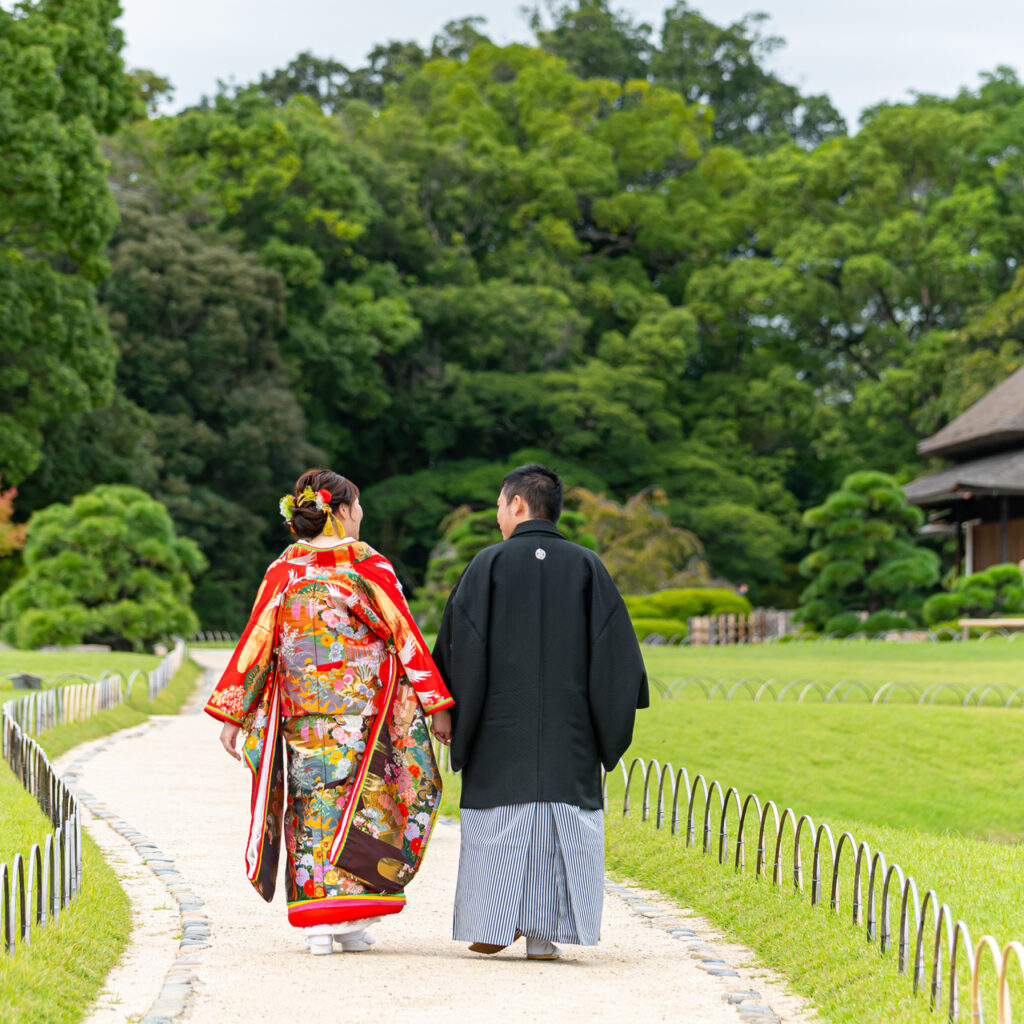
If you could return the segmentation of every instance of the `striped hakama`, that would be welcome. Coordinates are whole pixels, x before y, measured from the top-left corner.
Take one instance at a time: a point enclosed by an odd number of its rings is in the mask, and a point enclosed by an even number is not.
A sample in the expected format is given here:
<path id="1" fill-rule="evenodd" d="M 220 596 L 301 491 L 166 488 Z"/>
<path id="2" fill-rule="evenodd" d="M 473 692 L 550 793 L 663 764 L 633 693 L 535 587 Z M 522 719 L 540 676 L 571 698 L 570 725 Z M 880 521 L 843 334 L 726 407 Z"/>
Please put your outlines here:
<path id="1" fill-rule="evenodd" d="M 599 941 L 604 885 L 604 819 L 602 810 L 587 810 L 565 803 L 522 803 L 483 809 L 461 809 L 461 848 L 455 901 L 453 939 L 510 946 L 518 933 L 538 939 L 580 945 L 595 945 Z"/>

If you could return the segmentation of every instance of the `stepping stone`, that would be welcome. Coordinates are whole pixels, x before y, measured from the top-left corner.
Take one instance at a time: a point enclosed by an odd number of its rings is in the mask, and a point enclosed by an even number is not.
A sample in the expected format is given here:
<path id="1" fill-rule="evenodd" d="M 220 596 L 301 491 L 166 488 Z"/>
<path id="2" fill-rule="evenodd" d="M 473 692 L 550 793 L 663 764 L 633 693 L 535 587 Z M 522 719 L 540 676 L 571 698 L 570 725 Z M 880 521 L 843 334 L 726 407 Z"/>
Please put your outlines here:
<path id="1" fill-rule="evenodd" d="M 193 993 L 191 984 L 180 982 L 172 982 L 164 985 L 160 994 L 160 999 L 178 999 L 183 1000 Z"/>
<path id="2" fill-rule="evenodd" d="M 183 1000 L 177 999 L 164 999 L 158 998 L 152 1005 L 151 1010 L 161 1016 L 171 1018 L 178 1016 L 184 1012 L 184 1004 Z"/>
<path id="3" fill-rule="evenodd" d="M 727 993 L 723 998 L 726 1001 L 733 1004 L 737 1004 L 746 1001 L 756 1001 L 761 998 L 760 993 L 753 991 L 740 991 Z"/>

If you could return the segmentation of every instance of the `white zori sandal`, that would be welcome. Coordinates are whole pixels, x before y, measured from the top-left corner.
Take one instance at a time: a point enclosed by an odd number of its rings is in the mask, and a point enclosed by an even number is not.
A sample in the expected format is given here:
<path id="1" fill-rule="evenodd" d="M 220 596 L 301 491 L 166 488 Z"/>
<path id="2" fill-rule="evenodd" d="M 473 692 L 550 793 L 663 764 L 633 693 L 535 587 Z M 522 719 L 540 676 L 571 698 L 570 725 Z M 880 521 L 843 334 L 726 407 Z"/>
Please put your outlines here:
<path id="1" fill-rule="evenodd" d="M 305 945 L 312 955 L 327 955 L 334 951 L 333 943 L 337 940 L 343 952 L 361 952 L 368 951 L 376 941 L 365 928 L 380 921 L 378 917 L 336 923 L 329 925 L 320 925 L 304 928 Z"/>
<path id="2" fill-rule="evenodd" d="M 536 960 L 551 961 L 561 959 L 562 955 L 562 950 L 552 942 L 544 940 L 528 937 L 527 944 L 527 959 L 532 960 Z"/>

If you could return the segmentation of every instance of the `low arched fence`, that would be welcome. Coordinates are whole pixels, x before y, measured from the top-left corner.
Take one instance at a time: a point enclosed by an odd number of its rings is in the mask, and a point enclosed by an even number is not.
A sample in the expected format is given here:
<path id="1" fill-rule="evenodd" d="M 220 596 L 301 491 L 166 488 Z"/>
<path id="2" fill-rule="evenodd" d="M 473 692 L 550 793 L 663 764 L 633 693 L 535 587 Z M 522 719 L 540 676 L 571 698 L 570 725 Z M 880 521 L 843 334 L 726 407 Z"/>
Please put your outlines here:
<path id="1" fill-rule="evenodd" d="M 11 954 L 18 943 L 29 945 L 33 931 L 55 920 L 81 892 L 82 862 L 80 807 L 75 797 L 53 767 L 33 736 L 60 724 L 82 720 L 98 712 L 124 703 L 129 698 L 133 683 L 144 680 L 151 700 L 166 686 L 186 657 L 185 643 L 179 640 L 156 668 L 147 673 L 135 671 L 124 684 L 117 673 L 103 673 L 98 680 L 65 672 L 50 682 L 66 679 L 88 680 L 52 686 L 46 690 L 6 701 L 0 708 L 0 732 L 3 756 L 21 785 L 34 797 L 54 827 L 41 844 L 33 844 L 26 858 L 16 853 L 10 865 L 0 862 L 0 938 L 4 952 Z"/>
<path id="2" fill-rule="evenodd" d="M 704 628 L 695 633 L 690 626 L 674 634 L 652 633 L 645 636 L 642 641 L 645 645 L 696 646 L 713 646 L 743 644 L 850 644 L 872 642 L 962 642 L 963 630 L 947 626 L 925 629 L 888 630 L 876 632 L 860 631 L 849 634 L 838 632 L 815 634 L 759 632 L 752 627 L 742 625 L 740 616 L 718 616 L 726 622 L 710 629 Z M 1012 643 L 1022 631 L 999 627 L 984 629 L 975 626 L 970 632 L 981 642 L 995 638 L 1003 639 Z"/>
<path id="3" fill-rule="evenodd" d="M 675 767 L 670 763 L 633 758 L 628 767 L 623 759 L 618 763 L 623 785 L 623 817 L 628 817 L 638 796 L 642 821 L 653 819 L 656 830 L 665 827 L 723 865 L 731 864 L 736 871 L 751 870 L 777 887 L 791 883 L 797 892 L 809 893 L 811 905 L 825 907 L 835 915 L 846 905 L 853 926 L 864 930 L 867 943 L 878 944 L 881 954 L 896 950 L 897 970 L 910 976 L 915 994 L 927 991 L 931 1010 L 946 1012 L 950 1021 L 960 1020 L 962 997 L 960 974 L 969 979 L 968 1003 L 972 1021 L 984 1021 L 981 983 L 985 964 L 995 986 L 998 1024 L 1012 1024 L 1009 982 L 1014 962 L 1024 976 L 1024 944 L 1014 940 L 1002 947 L 991 935 L 973 942 L 967 923 L 955 919 L 949 906 L 931 888 L 921 897 L 915 878 L 847 831 L 836 837 L 828 824 L 816 825 L 810 817 L 751 794 L 742 797 L 737 789 Z M 603 801 L 608 808 L 608 776 L 602 772 Z M 806 871 L 806 853 L 810 853 L 810 878 Z"/>
<path id="4" fill-rule="evenodd" d="M 171 651 L 151 671 L 134 670 L 125 681 L 118 673 L 107 671 L 95 679 L 83 674 L 63 672 L 52 678 L 44 689 L 4 702 L 3 714 L 12 718 L 26 734 L 37 735 L 58 725 L 79 721 L 128 701 L 136 685 L 145 685 L 148 700 L 152 700 L 165 688 L 184 661 L 187 651 L 184 641 L 178 640 Z"/>
<path id="5" fill-rule="evenodd" d="M 210 630 L 208 631 L 201 631 L 189 637 L 188 642 L 191 645 L 212 645 L 217 644 L 233 648 L 237 643 L 239 639 L 239 634 L 231 632 L 218 630 Z"/>
<path id="6" fill-rule="evenodd" d="M 180 639 L 175 642 L 173 647 L 157 666 L 146 675 L 148 696 L 150 702 L 166 687 L 184 662 L 187 652 L 186 642 Z"/>
<path id="7" fill-rule="evenodd" d="M 5 863 L 0 864 L 0 914 L 4 952 L 13 953 L 16 943 L 29 944 L 33 929 L 59 919 L 60 914 L 80 893 L 82 868 L 80 810 L 77 800 L 53 768 L 39 744 L 25 733 L 17 722 L 7 714 L 5 706 L 2 722 L 4 756 L 18 780 L 37 801 L 53 826 L 53 831 L 45 836 L 42 846 L 33 844 L 26 859 L 16 853 L 10 867 Z"/>
<path id="8" fill-rule="evenodd" d="M 765 679 L 755 676 L 716 678 L 700 675 L 690 675 L 667 679 L 651 676 L 650 683 L 664 700 L 693 695 L 710 700 L 748 699 L 755 702 L 846 703 L 852 701 L 869 704 L 910 703 L 919 704 L 943 704 L 964 707 L 979 707 L 1024 708 L 1024 685 L 988 683 L 978 684 L 946 681 L 932 684 L 895 680 L 876 684 L 853 679 L 826 681 L 807 677 L 790 680 Z"/>

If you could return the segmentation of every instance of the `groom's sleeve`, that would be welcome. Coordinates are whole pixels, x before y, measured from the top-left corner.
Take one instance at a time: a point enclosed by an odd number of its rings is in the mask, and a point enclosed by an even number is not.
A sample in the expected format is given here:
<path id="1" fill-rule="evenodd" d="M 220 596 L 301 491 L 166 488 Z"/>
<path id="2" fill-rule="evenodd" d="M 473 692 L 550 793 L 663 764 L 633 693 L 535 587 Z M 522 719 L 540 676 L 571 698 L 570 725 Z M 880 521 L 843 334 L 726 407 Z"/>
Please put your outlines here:
<path id="1" fill-rule="evenodd" d="M 470 758 L 486 699 L 487 683 L 487 644 L 486 637 L 487 609 L 489 602 L 489 565 L 471 563 L 449 596 L 433 652 L 433 658 L 455 702 L 452 709 L 453 735 L 450 751 L 450 760 L 454 770 L 461 770 Z"/>
<path id="2" fill-rule="evenodd" d="M 590 712 L 601 760 L 607 772 L 612 770 L 631 744 L 636 710 L 649 707 L 649 692 L 646 671 L 639 645 L 626 607 L 614 584 L 603 567 L 596 567 L 590 612 L 589 693 Z"/>

